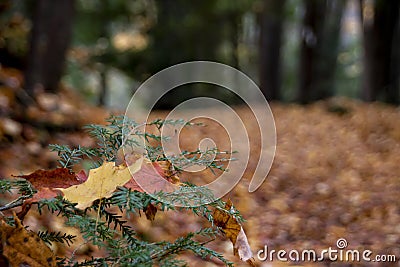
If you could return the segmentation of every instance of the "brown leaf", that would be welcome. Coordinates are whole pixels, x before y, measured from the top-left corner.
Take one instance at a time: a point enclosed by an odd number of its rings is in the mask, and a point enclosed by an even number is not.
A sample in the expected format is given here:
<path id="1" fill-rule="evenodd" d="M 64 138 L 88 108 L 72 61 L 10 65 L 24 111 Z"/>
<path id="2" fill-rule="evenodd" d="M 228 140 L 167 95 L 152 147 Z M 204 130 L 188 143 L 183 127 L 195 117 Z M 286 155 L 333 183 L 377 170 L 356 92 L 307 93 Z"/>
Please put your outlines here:
<path id="1" fill-rule="evenodd" d="M 33 267 L 56 266 L 56 259 L 53 253 L 43 240 L 35 233 L 25 229 L 15 214 L 14 213 L 15 227 L 10 226 L 3 221 L 1 221 L 0 227 L 3 255 L 8 259 L 9 263 L 12 267 L 27 266 Z"/>
<path id="2" fill-rule="evenodd" d="M 150 203 L 142 210 L 146 213 L 145 214 L 147 219 L 151 221 L 153 221 L 155 218 L 155 216 L 157 212 L 157 207 Z"/>
<path id="3" fill-rule="evenodd" d="M 78 176 L 67 168 L 58 168 L 53 170 L 38 170 L 28 175 L 18 175 L 13 177 L 23 178 L 29 181 L 38 192 L 34 195 L 32 199 L 25 202 L 32 203 L 42 199 L 48 198 L 52 198 L 57 196 L 57 190 L 54 188 L 66 188 L 78 184 L 82 182 Z"/>
<path id="4" fill-rule="evenodd" d="M 27 203 L 25 204 L 24 202 L 24 206 L 23 204 L 21 211 L 17 213 L 17 216 L 19 220 L 23 221 L 23 220 L 25 216 L 28 212 L 30 209 L 32 204 L 31 203 Z"/>
<path id="5" fill-rule="evenodd" d="M 217 209 L 216 209 L 213 214 L 214 222 L 218 227 L 221 227 L 225 235 L 230 239 L 233 244 L 235 244 L 238 235 L 241 229 L 241 227 L 234 216 L 224 211 Z M 229 211 L 230 211 L 232 207 L 232 203 L 230 199 L 226 202 L 226 204 L 225 209 Z"/>
<path id="6" fill-rule="evenodd" d="M 124 187 L 133 190 L 131 191 L 145 192 L 137 183 L 132 177 L 124 186 Z"/>
<path id="7" fill-rule="evenodd" d="M 241 225 L 233 215 L 227 212 L 233 210 L 234 208 L 230 199 L 229 198 L 225 206 L 226 211 L 221 210 L 217 209 L 213 212 L 214 223 L 219 227 L 221 227 L 225 235 L 229 238 L 232 243 L 234 247 L 234 255 L 239 255 L 240 260 L 247 262 L 251 266 L 256 266 L 254 261 L 252 252 L 245 233 Z"/>

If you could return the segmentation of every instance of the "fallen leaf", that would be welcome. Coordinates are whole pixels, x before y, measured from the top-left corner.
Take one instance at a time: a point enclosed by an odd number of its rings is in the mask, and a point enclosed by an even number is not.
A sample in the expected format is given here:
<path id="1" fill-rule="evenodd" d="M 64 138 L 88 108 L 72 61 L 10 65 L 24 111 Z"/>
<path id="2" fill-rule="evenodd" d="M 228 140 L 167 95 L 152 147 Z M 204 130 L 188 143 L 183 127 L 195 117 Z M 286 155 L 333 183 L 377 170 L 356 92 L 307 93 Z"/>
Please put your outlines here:
<path id="1" fill-rule="evenodd" d="M 23 219 L 30 209 L 32 203 L 34 203 L 42 199 L 48 199 L 56 197 L 59 191 L 55 188 L 66 188 L 83 182 L 82 178 L 84 178 L 80 172 L 77 176 L 73 172 L 66 168 L 58 168 L 53 170 L 38 170 L 28 175 L 14 175 L 12 177 L 23 178 L 29 181 L 37 191 L 33 196 L 33 197 L 24 201 L 21 212 L 18 213 L 18 218 Z"/>
<path id="2" fill-rule="evenodd" d="M 104 162 L 103 165 L 98 168 L 90 170 L 87 180 L 84 183 L 66 188 L 57 188 L 64 194 L 64 198 L 73 203 L 77 203 L 77 208 L 84 209 L 90 206 L 94 200 L 110 196 L 118 186 L 122 186 L 131 180 L 131 172 L 136 172 L 140 170 L 143 160 L 138 160 L 128 168 L 128 167 L 124 165 L 115 166 L 115 162 Z"/>
<path id="3" fill-rule="evenodd" d="M 240 260 L 247 262 L 251 266 L 256 266 L 255 263 L 252 252 L 245 233 L 241 225 L 234 216 L 226 211 L 233 211 L 235 210 L 230 199 L 229 198 L 225 206 L 225 211 L 223 210 L 216 209 L 213 214 L 214 221 L 215 225 L 221 228 L 226 237 L 230 239 L 234 247 L 234 255 L 239 255 Z"/>
<path id="4" fill-rule="evenodd" d="M 43 240 L 35 233 L 25 229 L 16 215 L 14 213 L 15 227 L 8 225 L 2 219 L 0 226 L 2 251 L 4 256 L 8 259 L 10 266 L 14 267 L 27 266 L 33 267 L 56 266 L 56 259 L 53 253 Z"/>

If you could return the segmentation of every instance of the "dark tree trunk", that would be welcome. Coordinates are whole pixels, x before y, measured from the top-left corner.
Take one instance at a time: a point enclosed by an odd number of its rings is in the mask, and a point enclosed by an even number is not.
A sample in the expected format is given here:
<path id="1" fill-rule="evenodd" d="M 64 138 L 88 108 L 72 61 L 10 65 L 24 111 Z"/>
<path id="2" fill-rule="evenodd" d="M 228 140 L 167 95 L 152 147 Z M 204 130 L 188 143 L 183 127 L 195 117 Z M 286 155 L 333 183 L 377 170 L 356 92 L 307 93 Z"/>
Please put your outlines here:
<path id="1" fill-rule="evenodd" d="M 231 42 L 233 46 L 232 53 L 232 67 L 237 68 L 235 69 L 240 69 L 239 62 L 239 42 L 240 30 L 241 22 L 240 24 L 241 19 L 241 15 L 239 14 L 233 14 L 231 17 L 230 21 L 231 33 L 230 38 L 231 36 Z"/>
<path id="2" fill-rule="evenodd" d="M 342 0 L 305 0 L 305 13 L 301 30 L 301 43 L 299 73 L 299 78 L 298 101 L 303 104 L 330 97 L 334 94 L 334 83 L 336 64 L 340 33 L 341 18 L 346 1 Z"/>
<path id="3" fill-rule="evenodd" d="M 264 0 L 263 11 L 260 18 L 260 41 L 259 45 L 260 65 L 260 84 L 261 90 L 267 99 L 268 100 L 280 100 L 281 74 L 281 58 L 282 36 L 282 28 L 284 17 L 283 11 L 285 1 L 281 0 L 280 1 L 274 0 Z"/>
<path id="4" fill-rule="evenodd" d="M 25 88 L 28 94 L 34 95 L 35 88 L 39 85 L 46 91 L 57 91 L 60 79 L 63 72 L 66 52 L 70 42 L 72 26 L 72 20 L 74 13 L 74 0 L 36 0 L 33 18 L 33 26 L 30 43 L 30 51 L 28 55 L 28 64 L 25 76 Z"/>
<path id="5" fill-rule="evenodd" d="M 367 7 L 365 2 L 361 0 L 360 11 L 364 8 L 373 8 L 373 15 L 369 16 L 365 16 L 361 14 L 362 18 L 364 37 L 363 41 L 364 47 L 364 68 L 362 88 L 362 100 L 369 101 L 383 100 L 389 103 L 399 104 L 399 77 L 400 73 L 399 68 L 399 48 L 400 44 L 399 29 L 399 15 L 400 1 L 389 1 L 377 0 L 373 3 L 373 7 Z"/>
<path id="6" fill-rule="evenodd" d="M 106 98 L 108 89 L 107 84 L 107 67 L 103 65 L 99 71 L 100 79 L 100 89 L 98 103 L 99 106 L 105 106 L 106 102 Z"/>

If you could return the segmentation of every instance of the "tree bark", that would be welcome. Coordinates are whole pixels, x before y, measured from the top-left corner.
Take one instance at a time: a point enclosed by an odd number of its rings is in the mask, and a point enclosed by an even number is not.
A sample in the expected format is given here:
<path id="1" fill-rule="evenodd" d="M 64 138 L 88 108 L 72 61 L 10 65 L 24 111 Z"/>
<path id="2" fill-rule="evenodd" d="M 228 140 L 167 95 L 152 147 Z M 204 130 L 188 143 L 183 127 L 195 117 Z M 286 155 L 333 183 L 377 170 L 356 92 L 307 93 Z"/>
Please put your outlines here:
<path id="1" fill-rule="evenodd" d="M 338 49 L 340 33 L 341 19 L 346 1 L 342 0 L 305 0 L 305 13 L 301 33 L 300 65 L 299 66 L 299 78 L 298 101 L 303 104 L 334 96 L 334 84 Z"/>
<path id="2" fill-rule="evenodd" d="M 33 18 L 33 26 L 30 43 L 30 50 L 28 56 L 28 64 L 25 75 L 25 88 L 28 94 L 32 96 L 35 94 L 35 90 L 39 85 L 46 91 L 56 92 L 63 72 L 66 52 L 71 39 L 72 24 L 72 20 L 74 13 L 74 0 L 36 0 Z"/>
<path id="3" fill-rule="evenodd" d="M 260 40 L 259 44 L 260 66 L 260 87 L 267 100 L 279 100 L 281 97 L 280 93 L 281 81 L 281 58 L 282 36 L 282 31 L 284 16 L 283 14 L 285 1 L 268 0 L 264 0 L 263 11 L 260 18 Z"/>
<path id="4" fill-rule="evenodd" d="M 364 67 L 362 89 L 362 100 L 369 101 L 383 100 L 389 103 L 396 104 L 400 104 L 399 91 L 399 77 L 400 73 L 399 66 L 400 57 L 399 50 L 400 42 L 399 31 L 399 15 L 400 1 L 390 1 L 376 0 L 371 8 L 365 1 L 361 0 L 360 3 L 361 16 L 363 25 Z M 364 12 L 366 9 L 373 10 L 372 14 Z"/>

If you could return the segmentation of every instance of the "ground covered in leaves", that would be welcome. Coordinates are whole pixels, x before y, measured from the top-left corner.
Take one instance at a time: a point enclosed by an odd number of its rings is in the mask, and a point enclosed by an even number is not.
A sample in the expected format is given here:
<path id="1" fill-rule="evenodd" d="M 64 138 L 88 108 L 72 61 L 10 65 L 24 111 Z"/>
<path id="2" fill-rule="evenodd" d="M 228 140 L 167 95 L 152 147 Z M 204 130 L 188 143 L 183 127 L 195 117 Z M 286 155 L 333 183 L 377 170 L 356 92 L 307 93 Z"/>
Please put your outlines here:
<path id="1" fill-rule="evenodd" d="M 254 255 L 265 246 L 275 250 L 336 248 L 336 241 L 340 238 L 346 238 L 349 249 L 372 250 L 374 254 L 393 254 L 400 258 L 400 209 L 398 204 L 400 196 L 399 170 L 400 158 L 400 112 L 398 108 L 376 103 L 369 104 L 343 99 L 336 99 L 305 106 L 271 103 L 277 130 L 277 151 L 271 171 L 266 181 L 256 192 L 250 194 L 247 190 L 257 159 L 258 141 L 251 142 L 252 155 L 244 178 L 236 188 L 228 195 L 247 221 L 244 225 Z M 88 106 L 70 96 L 43 95 L 42 106 L 27 113 L 31 117 L 23 119 L 13 111 L 12 100 L 7 102 L 10 96 L 2 89 L 0 99 L 1 106 L 0 129 L 0 177 L 8 179 L 11 175 L 28 174 L 39 168 L 54 168 L 57 164 L 57 154 L 48 151 L 47 144 L 52 143 L 89 146 L 94 145 L 89 137 L 79 128 L 88 122 L 101 123 L 109 112 Z M 206 221 L 191 215 L 171 211 L 158 213 L 154 221 L 149 221 L 144 218 L 136 218 L 131 221 L 144 238 L 173 240 L 180 235 L 200 228 Z M 183 146 L 193 145 L 193 137 L 211 136 L 217 144 L 226 145 L 226 134 L 217 125 L 194 130 L 180 141 Z M 232 254 L 232 244 L 228 241 L 217 240 L 209 245 L 222 253 L 240 265 Z M 215 261 L 205 262 L 190 255 L 183 255 L 194 266 L 212 266 L 220 264 Z M 24 223 L 34 228 L 42 218 L 30 210 Z M 294 263 L 264 262 L 256 261 L 262 266 L 285 266 Z M 63 227 L 58 220 L 43 222 L 54 230 Z M 250 135 L 257 132 L 257 126 L 252 122 L 246 122 Z M 212 174 L 205 172 L 196 179 L 208 181 L 214 179 Z M 80 253 L 89 253 L 93 248 L 82 247 Z M 238 111 L 246 116 L 249 110 L 239 107 Z M 319 262 L 312 266 L 328 266 L 328 262 Z M 58 253 L 65 253 L 65 248 L 55 247 Z M 166 112 L 158 112 L 153 117 L 164 116 Z"/>

